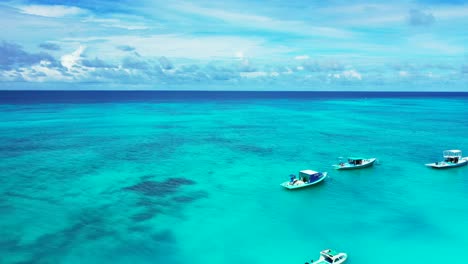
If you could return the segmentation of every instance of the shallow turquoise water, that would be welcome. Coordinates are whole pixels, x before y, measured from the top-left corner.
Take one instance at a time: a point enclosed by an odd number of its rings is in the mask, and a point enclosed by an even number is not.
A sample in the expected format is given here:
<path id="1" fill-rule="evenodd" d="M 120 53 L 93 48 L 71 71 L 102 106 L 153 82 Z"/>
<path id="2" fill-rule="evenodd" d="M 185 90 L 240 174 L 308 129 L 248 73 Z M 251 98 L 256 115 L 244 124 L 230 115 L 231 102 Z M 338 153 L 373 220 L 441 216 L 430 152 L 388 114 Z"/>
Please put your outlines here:
<path id="1" fill-rule="evenodd" d="M 349 253 L 349 263 L 436 263 L 440 261 L 461 263 L 459 253 L 468 249 L 468 167 L 445 170 L 431 170 L 422 164 L 439 160 L 444 149 L 463 149 L 468 154 L 468 97 L 450 98 L 410 98 L 374 98 L 268 99 L 178 100 L 98 103 L 0 104 L 0 172 L 0 257 L 2 263 L 302 263 L 318 256 L 318 251 L 329 247 Z M 286 191 L 279 186 L 290 174 L 306 168 L 328 171 L 330 176 L 323 184 L 298 191 Z M 372 168 L 354 171 L 336 171 L 331 168 L 339 156 L 378 157 L 378 163 Z"/>

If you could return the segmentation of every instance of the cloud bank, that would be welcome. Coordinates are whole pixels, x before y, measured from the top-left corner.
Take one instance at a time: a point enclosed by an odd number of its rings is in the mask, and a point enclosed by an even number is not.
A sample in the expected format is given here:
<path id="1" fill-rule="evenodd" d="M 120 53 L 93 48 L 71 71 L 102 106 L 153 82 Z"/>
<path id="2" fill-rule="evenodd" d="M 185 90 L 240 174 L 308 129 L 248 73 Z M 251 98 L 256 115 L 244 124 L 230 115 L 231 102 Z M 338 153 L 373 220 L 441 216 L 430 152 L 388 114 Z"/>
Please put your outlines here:
<path id="1" fill-rule="evenodd" d="M 135 86 L 145 85 L 154 89 L 211 89 L 208 87 L 219 86 L 228 89 L 248 89 L 280 90 L 286 87 L 290 90 L 339 90 L 343 89 L 364 90 L 377 87 L 406 89 L 410 87 L 423 87 L 444 86 L 468 80 L 466 65 L 455 68 L 448 64 L 407 64 L 368 65 L 358 61 L 348 62 L 323 58 L 312 58 L 308 56 L 294 57 L 274 63 L 255 62 L 245 57 L 226 60 L 215 60 L 204 62 L 173 61 L 165 56 L 155 58 L 142 56 L 136 52 L 130 53 L 126 52 L 111 63 L 101 58 L 88 56 L 87 51 L 90 47 L 81 45 L 71 52 L 55 58 L 48 53 L 29 53 L 16 43 L 3 42 L 0 48 L 1 57 L 0 64 L 0 80 L 28 83 L 32 82 L 71 83 L 85 87 L 89 84 L 100 84 L 105 87 L 128 89 Z"/>

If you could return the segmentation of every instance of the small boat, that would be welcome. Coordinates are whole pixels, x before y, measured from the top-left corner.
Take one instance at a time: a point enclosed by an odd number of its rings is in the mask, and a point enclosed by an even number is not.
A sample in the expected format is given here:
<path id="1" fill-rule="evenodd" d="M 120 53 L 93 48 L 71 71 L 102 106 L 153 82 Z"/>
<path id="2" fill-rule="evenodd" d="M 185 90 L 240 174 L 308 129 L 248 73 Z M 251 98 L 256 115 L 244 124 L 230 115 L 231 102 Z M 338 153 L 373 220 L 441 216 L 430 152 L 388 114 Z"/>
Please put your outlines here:
<path id="1" fill-rule="evenodd" d="M 330 249 L 327 249 L 320 252 L 320 256 L 318 260 L 316 261 L 311 261 L 311 264 L 339 264 L 344 263 L 347 259 L 347 254 L 345 253 L 339 253 L 334 251 Z"/>
<path id="2" fill-rule="evenodd" d="M 319 172 L 311 170 L 303 170 L 299 172 L 299 179 L 297 179 L 295 175 L 290 175 L 290 181 L 284 182 L 280 185 L 288 189 L 296 189 L 310 186 L 318 183 L 322 181 L 326 178 L 328 173 L 326 172 Z"/>
<path id="3" fill-rule="evenodd" d="M 372 166 L 375 162 L 377 158 L 367 158 L 369 159 L 358 157 L 349 157 L 347 161 L 348 162 L 342 162 L 332 166 L 336 168 L 334 169 L 340 170 L 344 170 L 357 169 L 364 168 Z"/>
<path id="4" fill-rule="evenodd" d="M 425 164 L 426 166 L 439 169 L 444 168 L 450 168 L 463 166 L 468 164 L 468 157 L 462 157 L 462 151 L 460 150 L 444 150 L 443 153 L 444 161 L 443 161 L 432 163 Z"/>

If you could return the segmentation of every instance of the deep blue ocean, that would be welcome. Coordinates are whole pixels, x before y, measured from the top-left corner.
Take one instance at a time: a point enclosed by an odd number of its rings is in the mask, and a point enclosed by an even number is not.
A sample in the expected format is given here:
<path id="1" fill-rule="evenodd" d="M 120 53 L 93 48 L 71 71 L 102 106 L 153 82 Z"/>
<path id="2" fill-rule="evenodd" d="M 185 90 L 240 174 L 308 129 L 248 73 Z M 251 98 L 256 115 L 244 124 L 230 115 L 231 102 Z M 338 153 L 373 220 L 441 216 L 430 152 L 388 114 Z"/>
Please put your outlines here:
<path id="1" fill-rule="evenodd" d="M 374 98 L 458 98 L 462 99 L 468 97 L 468 92 L 394 92 L 336 91 L 317 91 L 313 92 L 299 91 L 277 91 L 273 92 L 257 91 L 0 91 L 0 103 L 5 104 L 28 104 L 61 103 L 73 103 L 77 104 L 94 103 L 139 102 L 148 102 L 183 101 L 210 101 L 268 99 L 293 99 L 297 100 L 301 99 L 305 100 L 314 99 L 351 99 L 355 98 L 359 99 Z"/>
<path id="2" fill-rule="evenodd" d="M 0 91 L 0 263 L 173 263 L 214 264 L 263 263 L 294 264 L 317 259 L 320 250 L 329 248 L 348 253 L 348 264 L 433 263 L 464 263 L 463 254 L 468 247 L 468 166 L 444 170 L 427 169 L 423 164 L 442 160 L 442 150 L 460 148 L 468 157 L 468 93 L 322 92 L 74 91 Z M 329 172 L 329 178 L 319 185 L 289 192 L 279 185 L 304 168 Z M 378 161 L 373 167 L 355 171 L 337 171 L 331 166 L 348 156 L 376 157 Z"/>

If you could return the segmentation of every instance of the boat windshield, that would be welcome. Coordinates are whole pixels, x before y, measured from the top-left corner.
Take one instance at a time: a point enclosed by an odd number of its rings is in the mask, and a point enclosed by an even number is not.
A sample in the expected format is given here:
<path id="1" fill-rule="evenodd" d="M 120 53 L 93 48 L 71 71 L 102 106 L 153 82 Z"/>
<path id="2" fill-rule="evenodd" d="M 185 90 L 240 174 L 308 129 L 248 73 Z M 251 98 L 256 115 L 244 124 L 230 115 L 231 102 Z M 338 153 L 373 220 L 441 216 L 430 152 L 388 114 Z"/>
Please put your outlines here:
<path id="1" fill-rule="evenodd" d="M 329 263 L 333 263 L 333 258 L 335 254 L 336 256 L 336 252 L 335 252 L 331 250 L 325 250 L 321 252 L 321 255 L 325 261 Z"/>
<path id="2" fill-rule="evenodd" d="M 445 159 L 446 162 L 457 163 L 458 163 L 459 159 L 459 157 L 449 157 Z"/>
<path id="3" fill-rule="evenodd" d="M 329 263 L 333 263 L 333 259 L 330 257 L 326 255 L 323 255 L 325 261 Z"/>
<path id="4" fill-rule="evenodd" d="M 362 159 L 349 159 L 348 162 L 349 164 L 358 165 L 362 164 Z"/>

